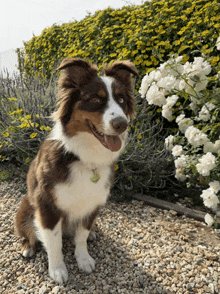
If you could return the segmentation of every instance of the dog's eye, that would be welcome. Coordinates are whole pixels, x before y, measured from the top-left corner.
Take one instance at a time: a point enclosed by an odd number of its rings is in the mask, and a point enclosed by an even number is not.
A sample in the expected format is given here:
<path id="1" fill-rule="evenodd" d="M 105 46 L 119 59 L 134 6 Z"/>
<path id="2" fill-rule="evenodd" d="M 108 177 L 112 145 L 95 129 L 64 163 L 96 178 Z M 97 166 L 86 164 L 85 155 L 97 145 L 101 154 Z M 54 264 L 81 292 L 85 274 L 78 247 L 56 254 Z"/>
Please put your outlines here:
<path id="1" fill-rule="evenodd" d="M 100 103 L 101 101 L 102 100 L 96 97 L 95 97 L 90 100 L 94 103 Z"/>
<path id="2" fill-rule="evenodd" d="M 123 104 L 124 103 L 124 99 L 122 98 L 120 98 L 119 101 L 120 104 Z"/>

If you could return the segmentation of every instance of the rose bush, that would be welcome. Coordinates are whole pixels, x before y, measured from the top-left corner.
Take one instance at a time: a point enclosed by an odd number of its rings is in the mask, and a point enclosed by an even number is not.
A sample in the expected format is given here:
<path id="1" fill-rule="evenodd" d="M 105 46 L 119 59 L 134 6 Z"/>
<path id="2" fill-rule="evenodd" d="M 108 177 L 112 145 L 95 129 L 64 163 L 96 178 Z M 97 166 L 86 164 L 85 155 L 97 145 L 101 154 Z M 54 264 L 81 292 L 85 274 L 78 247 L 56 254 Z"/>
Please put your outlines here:
<path id="1" fill-rule="evenodd" d="M 162 64 L 155 70 L 145 75 L 142 81 L 140 91 L 142 98 L 146 98 L 149 104 L 155 105 L 159 107 L 159 111 L 165 119 L 169 121 L 176 130 L 176 133 L 168 136 L 165 141 L 166 148 L 170 150 L 174 158 L 175 168 L 175 177 L 181 181 L 186 181 L 187 186 L 198 185 L 202 187 L 203 191 L 201 195 L 205 206 L 211 209 L 218 214 L 220 191 L 220 83 L 219 79 L 220 75 L 219 69 L 211 66 L 207 57 L 204 54 L 203 57 L 195 57 L 192 62 L 183 62 L 182 56 L 172 57 L 166 62 Z M 210 215 L 206 217 L 208 225 L 214 223 L 210 219 Z M 219 43 L 220 39 L 218 37 L 216 46 L 219 50 Z"/>

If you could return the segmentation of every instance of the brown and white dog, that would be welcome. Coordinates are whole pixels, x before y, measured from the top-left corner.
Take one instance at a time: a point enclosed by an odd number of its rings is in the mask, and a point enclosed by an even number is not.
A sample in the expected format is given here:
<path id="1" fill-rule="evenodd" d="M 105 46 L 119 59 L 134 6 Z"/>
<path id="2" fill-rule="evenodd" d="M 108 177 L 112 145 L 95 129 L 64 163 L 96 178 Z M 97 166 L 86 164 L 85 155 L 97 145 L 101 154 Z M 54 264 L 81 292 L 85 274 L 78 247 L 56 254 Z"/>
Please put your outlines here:
<path id="1" fill-rule="evenodd" d="M 75 255 L 79 268 L 90 273 L 95 267 L 95 261 L 89 254 L 87 248 L 87 239 L 99 209 L 107 200 L 114 175 L 115 164 L 125 145 L 127 129 L 130 119 L 134 114 L 134 99 L 132 95 L 132 89 L 131 74 L 138 76 L 135 66 L 129 61 L 116 61 L 110 66 L 104 68 L 104 76 L 97 76 L 97 66 L 79 58 L 66 58 L 57 69 L 62 71 L 58 84 L 59 107 L 54 115 L 55 125 L 51 133 L 42 144 L 37 155 L 30 166 L 27 178 L 28 192 L 24 197 L 17 212 L 15 223 L 15 228 L 19 235 L 25 238 L 21 253 L 26 257 L 31 257 L 35 252 L 36 244 L 38 240 L 42 242 L 47 252 L 49 263 L 49 276 L 60 284 L 68 280 L 68 273 L 63 259 L 62 248 L 62 233 L 67 230 L 75 235 Z"/>

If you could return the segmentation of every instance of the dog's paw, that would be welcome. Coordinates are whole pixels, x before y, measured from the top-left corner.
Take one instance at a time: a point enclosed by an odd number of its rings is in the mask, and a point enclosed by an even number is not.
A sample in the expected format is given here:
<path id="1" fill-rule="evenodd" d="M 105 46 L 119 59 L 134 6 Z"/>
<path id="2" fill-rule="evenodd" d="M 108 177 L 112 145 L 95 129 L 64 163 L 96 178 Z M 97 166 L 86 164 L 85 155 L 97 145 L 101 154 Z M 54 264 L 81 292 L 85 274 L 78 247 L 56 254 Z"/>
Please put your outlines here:
<path id="1" fill-rule="evenodd" d="M 68 274 L 66 266 L 64 263 L 63 263 L 59 264 L 59 265 L 55 267 L 51 266 L 49 268 L 49 274 L 52 279 L 56 282 L 60 284 L 62 284 L 68 280 Z"/>
<path id="2" fill-rule="evenodd" d="M 90 231 L 89 235 L 87 240 L 90 241 L 92 241 L 96 240 L 96 233 L 94 231 Z"/>
<path id="3" fill-rule="evenodd" d="M 30 243 L 25 243 L 22 248 L 21 251 L 22 255 L 26 258 L 31 257 L 34 255 L 36 250 L 35 247 L 32 247 L 28 244 Z"/>
<path id="4" fill-rule="evenodd" d="M 95 260 L 88 254 L 86 254 L 82 256 L 81 255 L 76 257 L 76 258 L 78 265 L 79 269 L 80 269 L 88 273 L 91 273 L 95 268 Z"/>

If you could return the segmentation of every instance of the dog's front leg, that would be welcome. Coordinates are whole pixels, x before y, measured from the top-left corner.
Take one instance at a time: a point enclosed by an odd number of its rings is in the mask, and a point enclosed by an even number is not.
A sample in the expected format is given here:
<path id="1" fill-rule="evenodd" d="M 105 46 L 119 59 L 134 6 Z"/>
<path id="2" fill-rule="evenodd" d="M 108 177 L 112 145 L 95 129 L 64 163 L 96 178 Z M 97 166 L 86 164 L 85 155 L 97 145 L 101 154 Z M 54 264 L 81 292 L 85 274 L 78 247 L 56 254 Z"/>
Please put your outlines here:
<path id="1" fill-rule="evenodd" d="M 48 256 L 49 270 L 49 274 L 52 279 L 57 282 L 61 284 L 69 279 L 68 278 L 68 273 L 66 267 L 66 266 L 63 260 L 62 245 L 62 218 L 60 218 L 60 219 L 53 229 L 43 228 L 43 227 L 40 222 L 36 220 L 37 234 L 39 238 L 42 242 L 46 249 Z"/>
<path id="2" fill-rule="evenodd" d="M 75 255 L 78 265 L 79 269 L 81 269 L 86 272 L 91 273 L 93 269 L 94 271 L 95 265 L 95 260 L 89 255 L 87 247 L 87 239 L 89 235 L 90 231 L 87 229 L 82 226 L 84 225 L 78 225 L 78 226 L 75 233 Z"/>

